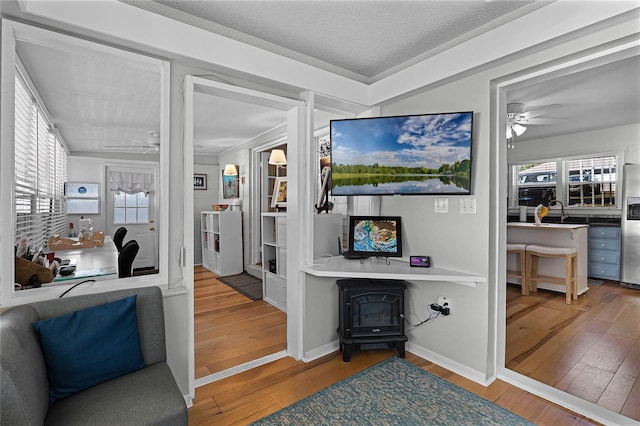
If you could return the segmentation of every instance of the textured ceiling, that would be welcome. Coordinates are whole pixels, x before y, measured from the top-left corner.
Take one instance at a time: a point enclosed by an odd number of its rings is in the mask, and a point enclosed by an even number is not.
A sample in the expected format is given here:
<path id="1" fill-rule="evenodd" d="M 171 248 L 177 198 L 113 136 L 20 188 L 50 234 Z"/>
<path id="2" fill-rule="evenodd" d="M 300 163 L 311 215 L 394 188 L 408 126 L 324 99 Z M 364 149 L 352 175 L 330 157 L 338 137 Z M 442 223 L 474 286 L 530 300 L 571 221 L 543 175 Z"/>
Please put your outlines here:
<path id="1" fill-rule="evenodd" d="M 550 2 L 516 1 L 274 1 L 218 1 L 122 0 L 127 3 L 153 12 L 347 77 L 365 83 L 371 83 L 435 54 L 443 51 L 543 6 Z"/>
<path id="2" fill-rule="evenodd" d="M 51 117 L 67 143 L 71 151 L 103 151 L 106 145 L 123 145 L 119 148 L 108 148 L 113 151 L 140 152 L 145 149 L 148 132 L 159 129 L 161 95 L 159 74 L 132 63 L 112 58 L 106 59 L 87 50 L 84 54 L 18 41 L 16 45 L 16 52 L 41 96 Z"/>

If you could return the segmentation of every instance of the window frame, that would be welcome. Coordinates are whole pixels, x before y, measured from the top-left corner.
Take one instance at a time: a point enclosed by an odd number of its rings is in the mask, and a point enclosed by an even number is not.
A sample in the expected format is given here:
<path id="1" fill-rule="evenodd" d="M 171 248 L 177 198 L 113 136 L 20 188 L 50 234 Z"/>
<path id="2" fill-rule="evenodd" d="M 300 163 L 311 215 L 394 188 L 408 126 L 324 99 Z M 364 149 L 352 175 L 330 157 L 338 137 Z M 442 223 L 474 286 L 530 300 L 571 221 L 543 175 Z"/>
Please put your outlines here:
<path id="1" fill-rule="evenodd" d="M 622 182 L 622 171 L 621 166 L 624 162 L 624 158 L 623 153 L 617 152 L 598 152 L 598 153 L 552 158 L 546 158 L 526 160 L 520 160 L 516 162 L 510 162 L 508 165 L 509 177 L 509 187 L 508 214 L 518 214 L 520 206 L 518 205 L 519 191 L 517 168 L 523 165 L 534 163 L 539 164 L 556 162 L 555 199 L 562 201 L 565 211 L 569 211 L 576 216 L 583 216 L 603 214 L 621 215 L 622 207 L 620 182 Z M 614 184 L 616 186 L 615 199 L 615 205 L 603 206 L 593 206 L 569 205 L 568 203 L 571 189 L 569 185 L 576 185 L 569 180 L 570 175 L 571 176 L 569 163 L 578 160 L 585 160 L 603 158 L 606 157 L 615 157 L 616 168 Z M 529 208 L 535 208 L 535 206 L 526 206 Z M 542 182 L 539 186 L 543 186 Z"/>
<path id="2" fill-rule="evenodd" d="M 0 73 L 0 91 L 4 94 L 0 100 L 0 139 L 14 141 L 14 87 L 15 65 L 19 60 L 16 53 L 16 44 L 17 40 L 42 46 L 104 57 L 108 59 L 134 63 L 146 69 L 151 69 L 157 72 L 161 86 L 160 115 L 160 137 L 162 146 L 169 147 L 170 123 L 170 104 L 169 100 L 171 88 L 170 65 L 168 61 L 129 51 L 124 47 L 113 47 L 2 18 L 2 27 Z M 3 183 L 0 187 L 0 204 L 11 208 L 0 209 L 0 234 L 10 238 L 0 238 L 0 307 L 10 306 L 55 298 L 72 286 L 62 284 L 21 291 L 14 291 L 15 266 L 13 236 L 16 222 L 13 198 L 15 180 L 14 167 L 15 143 L 2 143 L 0 147 L 0 168 Z M 159 273 L 118 280 L 103 280 L 73 291 L 77 294 L 106 292 L 118 288 L 131 288 L 147 286 L 160 286 L 165 293 L 180 294 L 185 291 L 186 283 L 181 279 L 170 281 L 170 276 L 173 268 L 169 261 L 169 190 L 170 149 L 160 149 L 159 174 L 157 185 L 157 203 L 155 224 L 158 234 Z M 174 276 L 183 272 L 172 271 Z"/>

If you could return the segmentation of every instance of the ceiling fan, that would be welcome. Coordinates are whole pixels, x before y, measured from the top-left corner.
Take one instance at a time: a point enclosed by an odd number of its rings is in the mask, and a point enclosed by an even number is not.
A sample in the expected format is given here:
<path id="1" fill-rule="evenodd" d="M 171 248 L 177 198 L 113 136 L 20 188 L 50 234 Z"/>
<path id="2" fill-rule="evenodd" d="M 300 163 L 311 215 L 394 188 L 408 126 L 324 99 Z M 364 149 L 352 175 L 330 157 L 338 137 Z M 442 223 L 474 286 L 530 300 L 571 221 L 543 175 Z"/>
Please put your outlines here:
<path id="1" fill-rule="evenodd" d="M 525 105 L 522 103 L 509 103 L 507 106 L 507 117 L 506 135 L 507 139 L 511 141 L 509 147 L 513 148 L 513 143 L 514 136 L 521 136 L 526 130 L 528 125 L 554 124 L 556 120 L 549 118 L 539 118 L 543 115 L 560 107 L 560 104 L 553 104 L 540 107 L 525 111 Z"/>
<path id="2" fill-rule="evenodd" d="M 147 132 L 148 136 L 145 141 L 133 140 L 131 141 L 137 144 L 141 144 L 140 146 L 134 145 L 105 145 L 105 148 L 134 148 L 144 149 L 143 154 L 151 152 L 159 152 L 160 146 L 160 132 L 155 130 L 151 130 Z"/>

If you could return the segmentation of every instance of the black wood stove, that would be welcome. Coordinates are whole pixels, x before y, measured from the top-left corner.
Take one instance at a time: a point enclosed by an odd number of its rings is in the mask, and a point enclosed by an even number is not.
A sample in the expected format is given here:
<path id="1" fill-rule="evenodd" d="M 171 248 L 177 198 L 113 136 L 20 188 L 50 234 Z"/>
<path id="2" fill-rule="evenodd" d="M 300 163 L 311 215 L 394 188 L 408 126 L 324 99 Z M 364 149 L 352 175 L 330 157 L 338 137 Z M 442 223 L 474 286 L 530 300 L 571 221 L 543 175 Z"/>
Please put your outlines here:
<path id="1" fill-rule="evenodd" d="M 343 354 L 343 361 L 348 363 L 354 349 L 366 350 L 371 349 L 384 349 L 394 347 L 401 358 L 405 358 L 405 342 L 408 340 L 404 333 L 404 291 L 407 285 L 405 281 L 399 280 L 377 280 L 362 278 L 344 279 L 336 281 L 339 288 L 339 327 L 337 331 L 340 339 L 340 348 Z"/>

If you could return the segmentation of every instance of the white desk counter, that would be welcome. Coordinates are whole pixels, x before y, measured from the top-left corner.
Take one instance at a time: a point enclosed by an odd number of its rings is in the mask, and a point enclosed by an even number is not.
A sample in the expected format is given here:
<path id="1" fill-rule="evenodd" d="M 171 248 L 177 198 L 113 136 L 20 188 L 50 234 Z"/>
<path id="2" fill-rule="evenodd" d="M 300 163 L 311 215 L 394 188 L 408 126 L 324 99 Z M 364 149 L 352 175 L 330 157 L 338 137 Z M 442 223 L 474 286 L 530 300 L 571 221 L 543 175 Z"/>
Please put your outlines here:
<path id="1" fill-rule="evenodd" d="M 545 223 L 538 225 L 531 223 L 512 222 L 507 224 L 507 242 L 550 246 L 557 247 L 577 247 L 578 275 L 578 294 L 584 294 L 588 289 L 587 265 L 588 261 L 588 224 L 567 224 Z M 564 258 L 539 258 L 539 268 L 541 274 L 560 277 L 564 277 L 565 271 L 565 263 Z M 565 292 L 565 286 L 546 282 L 540 280 L 537 287 L 560 292 Z M 507 270 L 518 270 L 516 256 L 507 256 Z M 519 280 L 515 278 L 508 278 L 508 282 L 519 284 Z"/>
<path id="2" fill-rule="evenodd" d="M 76 269 L 74 273 L 70 275 L 64 276 L 57 275 L 53 280 L 52 284 L 72 284 L 88 278 L 97 280 L 114 279 L 118 278 L 118 254 L 116 246 L 110 236 L 106 236 L 102 247 L 77 248 L 66 250 L 55 250 L 55 257 L 63 259 L 75 260 L 76 265 Z"/>
<path id="3" fill-rule="evenodd" d="M 450 282 L 471 287 L 476 287 L 477 283 L 486 282 L 485 277 L 460 272 L 437 267 L 424 268 L 420 267 L 411 267 L 408 262 L 389 258 L 388 266 L 384 258 L 372 258 L 366 259 L 362 262 L 357 259 L 345 259 L 342 255 L 329 258 L 316 258 L 313 265 L 303 265 L 301 269 L 308 274 L 321 277 L 352 278 L 397 279 L 419 281 L 439 281 Z"/>

